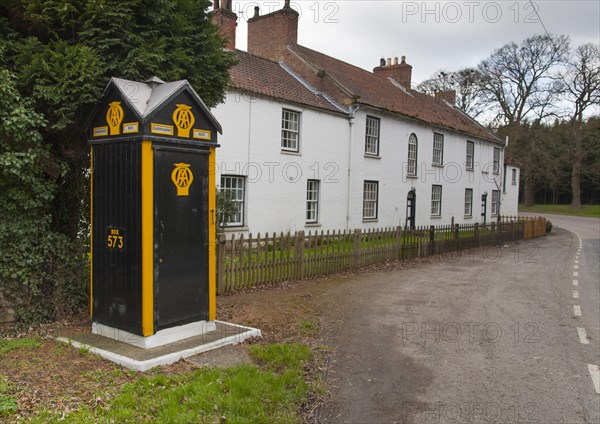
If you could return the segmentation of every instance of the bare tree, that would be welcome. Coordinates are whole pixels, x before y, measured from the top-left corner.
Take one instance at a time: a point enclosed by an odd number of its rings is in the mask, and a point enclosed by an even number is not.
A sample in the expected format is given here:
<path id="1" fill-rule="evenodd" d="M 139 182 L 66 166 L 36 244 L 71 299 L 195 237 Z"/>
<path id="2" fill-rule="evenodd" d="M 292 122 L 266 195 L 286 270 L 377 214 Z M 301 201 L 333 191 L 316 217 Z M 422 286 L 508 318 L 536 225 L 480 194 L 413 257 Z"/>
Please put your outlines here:
<path id="1" fill-rule="evenodd" d="M 581 181 L 584 159 L 597 146 L 591 145 L 584 145 L 584 134 L 583 122 L 585 113 L 589 108 L 600 104 L 600 48 L 596 44 L 589 43 L 580 46 L 576 49 L 573 55 L 567 63 L 565 70 L 560 76 L 563 87 L 563 92 L 566 100 L 572 107 L 569 118 L 570 129 L 569 133 L 571 140 L 567 145 L 571 162 L 571 187 L 572 195 L 571 208 L 581 208 Z"/>
<path id="2" fill-rule="evenodd" d="M 565 36 L 543 35 L 535 35 L 526 39 L 519 45 L 513 42 L 509 43 L 493 52 L 490 57 L 480 63 L 478 69 L 482 76 L 482 89 L 488 103 L 498 107 L 498 115 L 505 125 L 518 125 L 525 119 L 541 120 L 551 115 L 553 107 L 560 92 L 556 72 L 557 68 L 567 57 L 569 50 L 569 39 Z"/>
<path id="3" fill-rule="evenodd" d="M 523 163 L 522 173 L 524 181 L 524 200 L 526 206 L 532 206 L 534 202 L 535 177 L 533 161 L 543 160 L 539 154 L 543 148 L 543 143 L 534 143 L 533 140 L 521 139 L 530 131 L 521 131 L 521 124 L 529 120 L 535 124 L 556 113 L 560 91 L 557 72 L 559 65 L 563 63 L 569 52 L 569 40 L 567 36 L 544 35 L 535 35 L 526 39 L 519 45 L 512 42 L 496 50 L 477 67 L 482 76 L 482 90 L 486 103 L 497 110 L 496 124 L 503 127 L 514 141 L 508 147 L 514 151 L 514 156 Z M 514 149 L 523 149 L 524 155 Z"/>
<path id="4" fill-rule="evenodd" d="M 435 95 L 436 92 L 453 90 L 456 94 L 456 105 L 464 112 L 473 118 L 476 118 L 484 112 L 485 108 L 482 99 L 481 81 L 482 77 L 478 69 L 474 68 L 463 68 L 457 71 L 449 71 L 441 70 L 428 79 L 418 85 L 417 90 L 429 95 Z"/>

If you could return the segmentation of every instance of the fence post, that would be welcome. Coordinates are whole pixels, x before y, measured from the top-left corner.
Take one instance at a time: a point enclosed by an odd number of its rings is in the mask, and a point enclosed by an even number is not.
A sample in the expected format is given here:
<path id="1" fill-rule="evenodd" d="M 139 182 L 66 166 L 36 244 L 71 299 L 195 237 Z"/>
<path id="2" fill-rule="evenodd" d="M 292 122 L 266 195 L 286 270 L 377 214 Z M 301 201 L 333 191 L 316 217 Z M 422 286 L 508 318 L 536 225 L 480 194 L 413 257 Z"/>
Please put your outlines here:
<path id="1" fill-rule="evenodd" d="M 454 227 L 454 236 L 456 248 L 456 251 L 458 251 L 462 250 L 460 243 L 459 232 L 460 226 L 459 224 L 455 224 Z"/>
<path id="2" fill-rule="evenodd" d="M 496 242 L 496 222 L 493 222 L 492 220 L 491 224 L 492 238 L 492 243 L 495 244 Z"/>
<path id="3" fill-rule="evenodd" d="M 480 245 L 480 240 L 479 227 L 479 223 L 475 223 L 474 226 L 474 231 L 476 242 L 477 247 L 481 246 Z"/>
<path id="4" fill-rule="evenodd" d="M 435 227 L 434 225 L 430 225 L 429 237 L 430 245 L 430 249 L 431 255 L 434 255 L 435 253 Z"/>
<path id="5" fill-rule="evenodd" d="M 217 272 L 217 294 L 223 294 L 225 291 L 225 282 L 224 269 L 225 255 L 226 237 L 224 233 L 218 233 L 217 236 L 216 246 Z"/>
<path id="6" fill-rule="evenodd" d="M 396 259 L 400 259 L 402 255 L 402 247 L 403 231 L 401 226 L 397 226 L 396 231 Z"/>
<path id="7" fill-rule="evenodd" d="M 296 270 L 296 279 L 303 279 L 304 277 L 304 232 L 305 231 L 301 230 L 296 232 L 295 250 Z"/>
<path id="8" fill-rule="evenodd" d="M 360 265 L 361 245 L 360 247 L 361 241 L 361 229 L 354 229 L 354 268 L 358 268 Z"/>

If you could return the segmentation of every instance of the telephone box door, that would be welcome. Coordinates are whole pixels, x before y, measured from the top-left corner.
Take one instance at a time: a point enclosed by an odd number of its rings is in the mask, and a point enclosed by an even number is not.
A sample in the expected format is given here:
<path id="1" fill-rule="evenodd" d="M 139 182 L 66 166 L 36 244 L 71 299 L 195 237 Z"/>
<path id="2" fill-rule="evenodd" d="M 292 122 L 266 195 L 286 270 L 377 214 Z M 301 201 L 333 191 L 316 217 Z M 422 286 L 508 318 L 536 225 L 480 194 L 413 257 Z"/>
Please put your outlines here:
<path id="1" fill-rule="evenodd" d="M 208 186 L 207 181 L 208 169 L 208 155 L 201 151 L 155 146 L 154 151 L 154 172 L 155 266 L 155 321 L 157 330 L 200 320 L 208 320 L 208 218 L 207 213 Z"/>

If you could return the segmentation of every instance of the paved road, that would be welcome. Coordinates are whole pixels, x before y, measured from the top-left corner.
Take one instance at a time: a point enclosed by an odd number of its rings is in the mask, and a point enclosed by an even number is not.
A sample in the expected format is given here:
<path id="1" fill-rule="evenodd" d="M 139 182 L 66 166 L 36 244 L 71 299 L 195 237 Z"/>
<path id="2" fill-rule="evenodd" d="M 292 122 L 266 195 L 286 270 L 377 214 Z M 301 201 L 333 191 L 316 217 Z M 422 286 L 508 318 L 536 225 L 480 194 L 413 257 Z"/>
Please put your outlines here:
<path id="1" fill-rule="evenodd" d="M 460 258 L 448 257 L 415 268 L 361 275 L 329 293 L 334 297 L 339 289 L 339 310 L 331 314 L 332 326 L 340 325 L 339 331 L 330 334 L 326 341 L 335 348 L 328 378 L 334 384 L 333 401 L 319 411 L 320 422 L 383 423 L 600 423 L 600 396 L 597 392 L 588 365 L 600 364 L 600 349 L 597 314 L 600 304 L 598 298 L 598 221 L 570 224 L 582 238 L 581 248 L 576 234 L 559 227 L 548 237 L 464 255 Z M 584 328 L 588 337 L 582 340 L 578 328 Z M 581 305 L 582 316 L 573 308 Z M 580 299 L 572 297 L 577 289 Z"/>
<path id="2" fill-rule="evenodd" d="M 561 215 L 542 214 L 556 226 L 567 229 L 573 233 L 582 242 L 580 257 L 574 260 L 574 264 L 578 269 L 573 270 L 579 274 L 575 278 L 579 286 L 574 288 L 578 293 L 582 310 L 582 325 L 592 336 L 596 340 L 600 339 L 600 286 L 600 219 L 596 218 L 561 216 Z"/>

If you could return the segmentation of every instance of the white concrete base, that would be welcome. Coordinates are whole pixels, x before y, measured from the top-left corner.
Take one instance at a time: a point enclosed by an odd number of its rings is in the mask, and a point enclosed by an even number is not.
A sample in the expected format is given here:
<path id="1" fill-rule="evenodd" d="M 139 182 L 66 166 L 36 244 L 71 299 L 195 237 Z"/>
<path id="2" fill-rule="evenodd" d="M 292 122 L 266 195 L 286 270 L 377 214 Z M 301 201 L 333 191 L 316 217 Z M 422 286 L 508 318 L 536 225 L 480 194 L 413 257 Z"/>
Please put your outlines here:
<path id="1" fill-rule="evenodd" d="M 92 333 L 133 345 L 145 349 L 150 349 L 179 341 L 192 337 L 197 336 L 216 331 L 216 325 L 215 321 L 200 321 L 176 327 L 161 330 L 151 336 L 145 337 L 137 335 L 118 329 L 101 324 L 95 323 L 92 324 Z"/>
<path id="2" fill-rule="evenodd" d="M 184 358 L 224 346 L 238 344 L 249 338 L 258 337 L 262 336 L 261 330 L 253 328 L 227 323 L 220 321 L 214 321 L 230 325 L 245 330 L 245 331 L 220 339 L 210 343 L 202 344 L 198 346 L 180 351 L 169 353 L 165 355 L 143 361 L 134 359 L 106 350 L 98 348 L 63 337 L 58 337 L 57 340 L 69 344 L 78 349 L 82 347 L 99 356 L 130 369 L 142 372 L 161 365 L 166 365 L 174 363 Z"/>

